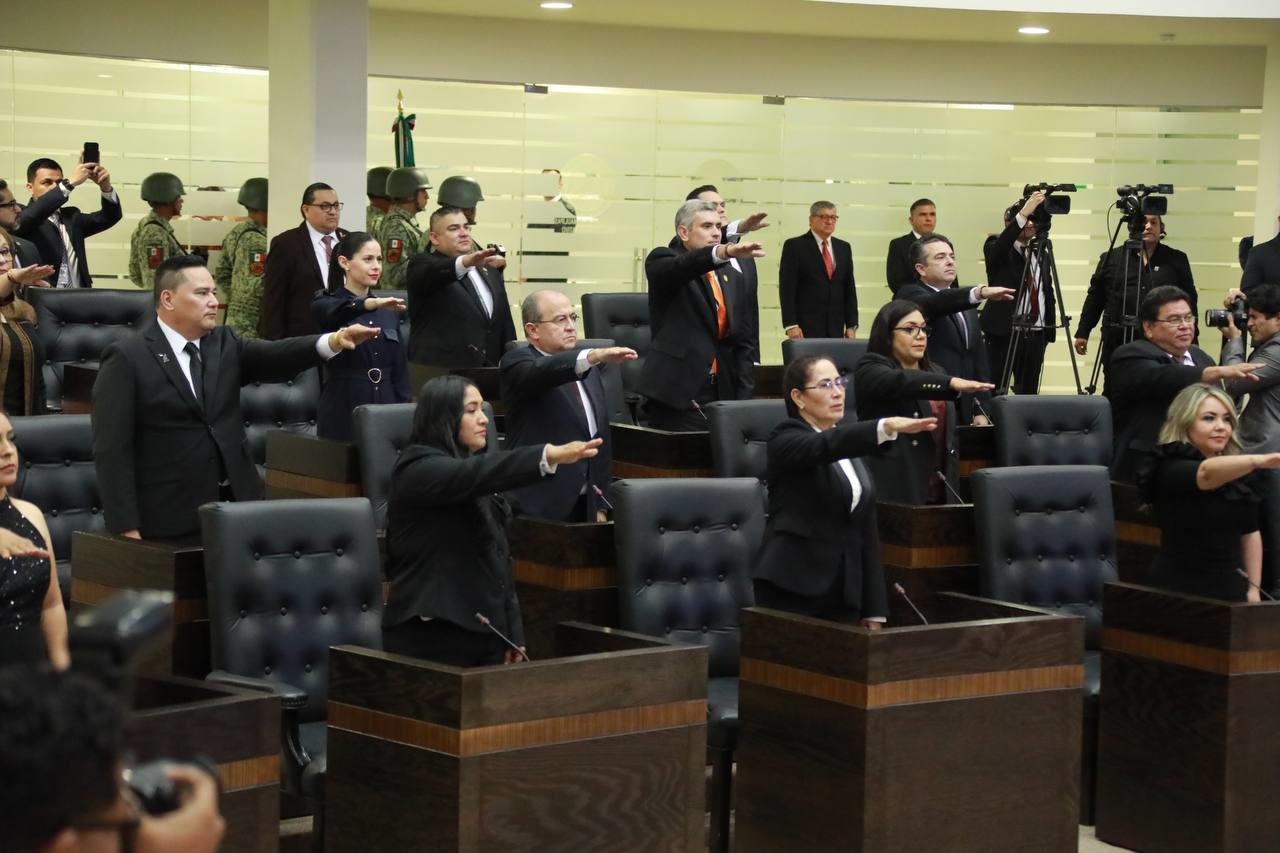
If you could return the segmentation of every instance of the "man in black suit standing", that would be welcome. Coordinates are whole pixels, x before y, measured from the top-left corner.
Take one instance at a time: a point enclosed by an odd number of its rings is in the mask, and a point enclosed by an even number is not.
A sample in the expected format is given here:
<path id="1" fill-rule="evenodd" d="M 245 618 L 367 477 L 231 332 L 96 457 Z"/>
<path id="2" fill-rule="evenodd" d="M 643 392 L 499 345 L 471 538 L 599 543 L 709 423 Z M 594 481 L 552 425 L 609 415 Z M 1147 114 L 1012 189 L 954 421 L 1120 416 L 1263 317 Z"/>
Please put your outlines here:
<path id="1" fill-rule="evenodd" d="M 858 313 L 851 245 L 833 236 L 838 218 L 834 202 L 818 201 L 811 204 L 808 233 L 784 241 L 779 270 L 780 301 L 783 327 L 787 338 L 855 338 L 858 327 Z"/>
<path id="2" fill-rule="evenodd" d="M 730 258 L 763 257 L 762 247 L 756 242 L 722 243 L 716 204 L 693 199 L 682 204 L 674 220 L 680 246 L 655 248 L 646 259 L 652 342 L 636 390 L 648 399 L 645 408 L 651 427 L 675 431 L 699 431 L 707 428 L 700 404 L 722 399 L 751 399 L 754 385 L 749 299 L 740 276 L 729 264 Z"/>
<path id="3" fill-rule="evenodd" d="M 90 287 L 92 283 L 85 248 L 85 239 L 106 230 L 122 219 L 122 211 L 118 195 L 112 186 L 109 172 L 101 165 L 78 162 L 68 178 L 64 178 L 62 169 L 56 161 L 42 157 L 32 162 L 27 169 L 27 188 L 31 195 L 31 202 L 19 214 L 14 230 L 16 234 L 34 244 L 42 262 L 55 268 L 56 275 L 52 280 L 56 287 Z M 101 190 L 101 205 L 98 211 L 89 214 L 66 204 L 73 190 L 87 180 L 93 181 Z"/>
<path id="4" fill-rule="evenodd" d="M 1133 482 L 1139 461 L 1156 446 L 1158 433 L 1165 420 L 1169 406 L 1179 391 L 1191 384 L 1244 379 L 1264 366 L 1257 363 L 1239 363 L 1217 366 L 1211 356 L 1192 344 L 1196 331 L 1196 317 L 1187 293 L 1172 285 L 1151 288 L 1140 304 L 1138 316 L 1144 338 L 1117 347 L 1112 357 L 1107 395 L 1112 405 L 1115 450 L 1111 467 L 1112 479 L 1124 482 Z M 1224 337 L 1232 330 L 1223 329 Z"/>
<path id="5" fill-rule="evenodd" d="M 7 231 L 14 251 L 13 268 L 19 268 L 39 263 L 39 252 L 33 243 L 13 233 L 19 215 L 23 209 L 4 179 L 0 179 L 0 227 Z"/>
<path id="6" fill-rule="evenodd" d="M 894 298 L 915 302 L 932 326 L 926 353 L 928 358 L 950 375 L 989 383 L 989 361 L 975 308 L 984 300 L 1012 300 L 1016 291 L 1009 288 L 990 286 L 955 288 L 955 256 L 951 241 L 936 232 L 917 241 L 912 249 L 918 281 L 900 287 Z M 971 396 L 964 395 L 956 404 L 960 424 L 990 425 L 984 409 L 990 402 L 990 393 L 985 391 Z"/>
<path id="7" fill-rule="evenodd" d="M 1240 289 L 1247 293 L 1251 288 L 1259 284 L 1280 284 L 1280 235 L 1264 242 L 1254 245 L 1248 255 L 1241 281 Z"/>
<path id="8" fill-rule="evenodd" d="M 610 481 L 611 449 L 608 407 L 602 373 L 610 365 L 637 358 L 635 350 L 625 347 L 577 349 L 576 316 L 568 297 L 552 289 L 534 292 L 523 300 L 521 308 L 527 344 L 508 351 L 501 359 L 501 399 L 508 405 L 506 443 L 508 448 L 530 445 L 558 444 L 602 438 L 603 443 L 594 457 L 558 467 L 551 476 L 512 493 L 521 514 L 563 521 L 606 522 L 606 512 L 599 497 Z"/>
<path id="9" fill-rule="evenodd" d="M 1053 268 L 1047 266 L 1041 277 L 1038 260 L 1032 253 L 1029 244 L 1038 226 L 1030 219 L 1045 199 L 1043 191 L 1031 194 L 1017 212 L 1006 210 L 1004 231 L 984 244 L 985 265 L 989 284 L 1016 290 L 1025 283 L 1026 292 L 1016 305 L 1011 301 L 994 301 L 987 304 L 980 313 L 982 331 L 986 335 L 991 381 L 999 384 L 1012 340 L 1012 325 L 1015 314 L 1025 322 L 1010 380 L 1010 387 L 1017 395 L 1038 393 L 1046 346 L 1056 338 L 1054 323 L 1056 307 L 1052 279 Z"/>
<path id="10" fill-rule="evenodd" d="M 927 198 L 920 198 L 913 202 L 909 211 L 909 220 L 911 231 L 890 241 L 886 261 L 886 281 L 891 291 L 896 294 L 899 287 L 905 284 L 913 284 L 918 281 L 912 256 L 912 248 L 917 240 L 933 234 L 936 228 L 937 215 L 935 202 Z M 959 286 L 958 277 L 955 281 L 955 286 Z"/>
<path id="11" fill-rule="evenodd" d="M 419 253 L 411 259 L 406 277 L 410 323 L 409 360 L 418 363 L 455 367 L 497 366 L 502 357 L 506 343 L 517 338 L 502 273 L 497 265 L 502 259 L 494 248 L 475 250 L 465 212 L 457 208 L 439 207 L 430 217 L 428 238 L 432 251 Z"/>
<path id="12" fill-rule="evenodd" d="M 217 289 L 201 257 L 177 256 L 163 261 L 155 274 L 156 317 L 138 332 L 107 347 L 93 392 L 93 449 L 108 531 L 133 538 L 188 539 L 199 532 L 197 509 L 203 503 L 220 500 L 252 500 L 262 497 L 262 483 L 248 450 L 240 407 L 240 386 L 256 381 L 281 381 L 376 336 L 378 329 L 354 324 L 328 335 L 270 342 L 241 339 L 231 328 L 217 324 Z"/>
<path id="13" fill-rule="evenodd" d="M 768 213 L 758 212 L 744 219 L 729 221 L 727 214 L 726 203 L 715 185 L 708 184 L 695 187 L 686 197 L 686 201 L 697 200 L 707 201 L 715 205 L 723 243 L 735 243 L 740 241 L 745 234 L 768 227 L 764 221 Z M 752 361 L 760 364 L 758 281 L 758 271 L 753 257 L 742 256 L 729 259 L 730 266 L 742 277 L 742 288 L 746 296 L 746 305 L 744 309 L 744 321 L 750 324 L 746 332 L 752 347 Z M 674 236 L 668 245 L 674 250 L 680 243 L 678 236 Z"/>
<path id="14" fill-rule="evenodd" d="M 261 306 L 259 318 L 259 336 L 265 340 L 276 340 L 320 332 L 310 306 L 316 293 L 326 287 L 334 248 L 347 232 L 338 225 L 342 205 L 335 190 L 328 184 L 317 182 L 304 189 L 300 210 L 304 220 L 299 226 L 276 235 L 270 242 L 263 275 Z"/>

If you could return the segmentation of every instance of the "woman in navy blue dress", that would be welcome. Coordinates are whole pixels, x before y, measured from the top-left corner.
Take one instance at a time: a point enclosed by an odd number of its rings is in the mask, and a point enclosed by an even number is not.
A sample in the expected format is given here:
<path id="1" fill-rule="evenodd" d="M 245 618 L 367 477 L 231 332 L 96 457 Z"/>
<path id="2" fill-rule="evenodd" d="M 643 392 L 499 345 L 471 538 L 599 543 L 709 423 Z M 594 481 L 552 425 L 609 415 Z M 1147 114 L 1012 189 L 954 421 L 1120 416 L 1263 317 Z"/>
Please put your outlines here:
<path id="1" fill-rule="evenodd" d="M 352 440 L 352 412 L 355 407 L 366 404 L 407 402 L 411 399 L 406 354 L 406 343 L 401 338 L 397 314 L 405 311 L 405 301 L 399 298 L 371 296 L 370 289 L 376 285 L 381 274 L 382 252 L 379 243 L 369 233 L 353 232 L 344 237 L 334 249 L 328 289 L 317 294 L 311 308 L 321 330 L 326 332 L 357 323 L 381 329 L 378 337 L 356 349 L 342 352 L 325 363 L 317 419 L 317 433 L 320 437 L 344 441 Z"/>

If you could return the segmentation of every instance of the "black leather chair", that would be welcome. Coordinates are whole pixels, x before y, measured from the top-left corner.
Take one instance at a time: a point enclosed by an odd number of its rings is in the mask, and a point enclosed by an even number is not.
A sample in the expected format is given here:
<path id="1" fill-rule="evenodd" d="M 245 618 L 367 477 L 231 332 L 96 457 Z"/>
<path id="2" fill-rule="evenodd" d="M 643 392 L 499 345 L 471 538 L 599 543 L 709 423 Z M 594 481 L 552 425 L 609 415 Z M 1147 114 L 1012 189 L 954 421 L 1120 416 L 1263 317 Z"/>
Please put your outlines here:
<path id="1" fill-rule="evenodd" d="M 53 410 L 61 410 L 63 366 L 68 363 L 96 366 L 108 344 L 134 332 L 155 314 L 151 291 L 86 288 L 29 288 L 25 297 L 33 306 L 37 315 L 37 332 L 45 351 L 44 376 L 48 406 Z"/>
<path id="2" fill-rule="evenodd" d="M 323 785 L 326 763 L 326 716 L 329 646 L 347 644 L 381 649 L 382 579 L 372 507 L 366 498 L 210 503 L 200 508 L 211 639 L 212 681 L 271 693 L 282 699 L 283 791 L 308 798 L 316 809 L 314 827 L 322 827 Z"/>
<path id="3" fill-rule="evenodd" d="M 972 475 L 981 596 L 1082 616 L 1086 622 L 1084 706 L 1082 745 L 1081 824 L 1094 824 L 1103 584 L 1117 579 L 1114 515 L 1108 469 L 1103 466 L 1071 466 L 1057 465 L 982 469 Z"/>
<path id="4" fill-rule="evenodd" d="M 70 604 L 71 536 L 77 530 L 102 531 L 105 527 L 93 458 L 91 416 L 86 415 L 46 415 L 11 418 L 19 452 L 19 469 L 14 494 L 37 505 L 43 511 L 49 530 L 64 602 Z"/>
<path id="5" fill-rule="evenodd" d="M 596 293 L 582 295 L 583 330 L 587 338 L 610 339 L 620 345 L 635 349 L 639 356 L 636 360 L 621 365 L 622 384 L 625 392 L 634 396 L 644 361 L 652 340 L 648 299 L 648 293 Z"/>
<path id="6" fill-rule="evenodd" d="M 619 619 L 623 629 L 679 641 L 709 646 L 708 719 L 708 752 L 712 764 L 711 853 L 727 850 L 733 759 L 738 729 L 738 676 L 740 610 L 754 604 L 750 571 L 762 541 L 765 521 L 765 487 L 755 478 L 636 479 L 614 482 L 609 495 L 615 510 L 615 542 L 619 580 Z"/>
<path id="7" fill-rule="evenodd" d="M 804 338 L 800 339 L 787 339 L 782 342 L 783 365 L 790 364 L 793 360 L 808 356 L 823 356 L 831 359 L 839 372 L 850 381 L 846 391 L 845 412 L 856 414 L 856 400 L 852 381 L 857 362 L 867 351 L 867 343 L 865 339 L 830 338 Z"/>
<path id="8" fill-rule="evenodd" d="M 1051 396 L 1030 395 L 1004 396 L 996 397 L 991 406 L 991 417 L 995 428 L 996 464 L 1001 467 L 1036 465 L 1109 465 L 1113 451 L 1111 409 L 1108 399 L 1100 395 L 1073 395 Z"/>
<path id="9" fill-rule="evenodd" d="M 766 451 L 767 441 L 774 428 L 787 418 L 785 403 L 779 399 L 718 401 L 705 406 L 708 417 L 713 466 L 718 477 L 754 477 L 764 481 L 766 473 Z"/>
<path id="10" fill-rule="evenodd" d="M 387 503 L 392 473 L 397 460 L 405 447 L 409 445 L 413 429 L 414 403 L 361 405 L 353 411 L 353 431 L 359 461 L 362 491 L 372 505 L 377 529 L 385 528 Z M 488 417 L 488 448 L 499 448 L 499 443 L 495 418 L 490 404 L 486 401 L 482 407 Z"/>
<path id="11" fill-rule="evenodd" d="M 290 380 L 271 383 L 256 382 L 241 386 L 240 403 L 249 451 L 255 463 L 261 469 L 265 462 L 266 432 L 277 429 L 307 434 L 315 434 L 320 385 L 319 368 L 309 368 Z"/>

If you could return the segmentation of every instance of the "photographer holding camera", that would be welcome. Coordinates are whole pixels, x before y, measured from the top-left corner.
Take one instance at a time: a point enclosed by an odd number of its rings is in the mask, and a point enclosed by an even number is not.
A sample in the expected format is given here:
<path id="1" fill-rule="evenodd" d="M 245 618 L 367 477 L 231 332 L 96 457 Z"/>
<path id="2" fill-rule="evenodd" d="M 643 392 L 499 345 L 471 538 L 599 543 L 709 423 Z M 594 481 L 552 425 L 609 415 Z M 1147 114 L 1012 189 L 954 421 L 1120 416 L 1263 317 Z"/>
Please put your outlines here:
<path id="1" fill-rule="evenodd" d="M 194 766 L 170 765 L 164 771 L 181 792 L 177 808 L 160 815 L 147 814 L 126 782 L 123 758 L 124 710 L 110 693 L 84 675 L 54 671 L 43 667 L 12 666 L 0 672 L 0 853 L 127 853 L 213 853 L 226 828 L 218 809 L 218 784 L 210 774 Z"/>

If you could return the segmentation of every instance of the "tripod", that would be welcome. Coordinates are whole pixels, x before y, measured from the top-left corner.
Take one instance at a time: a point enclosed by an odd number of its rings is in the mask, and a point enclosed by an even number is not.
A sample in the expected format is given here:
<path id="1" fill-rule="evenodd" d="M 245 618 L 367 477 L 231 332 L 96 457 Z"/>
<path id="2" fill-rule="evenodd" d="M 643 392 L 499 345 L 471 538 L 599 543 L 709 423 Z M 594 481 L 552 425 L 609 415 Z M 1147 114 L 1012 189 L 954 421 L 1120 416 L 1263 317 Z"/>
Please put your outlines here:
<path id="1" fill-rule="evenodd" d="M 1042 334 L 1047 328 L 1059 328 L 1063 329 L 1062 340 L 1066 343 L 1078 395 L 1085 393 L 1081 387 L 1079 370 L 1069 331 L 1070 318 L 1066 313 L 1051 242 L 1049 238 L 1050 220 L 1046 215 L 1037 225 L 1036 232 L 1029 241 L 1020 282 L 1015 296 L 1010 341 L 997 386 L 997 394 L 1008 394 L 1020 351 L 1025 347 L 1025 340 L 1029 335 Z M 1039 297 L 1047 286 L 1052 288 L 1057 317 L 1044 317 L 1043 327 L 1033 316 L 1033 311 L 1038 311 Z M 1032 306 L 1033 284 L 1038 303 Z M 1037 380 L 1036 393 L 1043 376 L 1042 371 Z"/>
<path id="2" fill-rule="evenodd" d="M 1104 311 L 1098 354 L 1091 373 L 1090 383 L 1084 391 L 1090 394 L 1096 393 L 1099 377 L 1107 363 L 1114 348 L 1132 342 L 1137 336 L 1139 306 L 1144 292 L 1144 279 L 1148 274 L 1143 263 L 1137 259 L 1136 253 L 1143 250 L 1142 231 L 1145 223 L 1142 217 L 1130 217 L 1128 239 L 1123 243 L 1124 259 L 1120 283 L 1121 295 L 1120 314 L 1118 318 Z M 1126 219 L 1122 217 L 1113 233 L 1107 253 L 1108 261 L 1106 271 L 1109 276 L 1114 268 L 1111 259 L 1119 232 Z M 1120 341 L 1113 347 L 1108 344 L 1117 328 L 1120 332 Z M 1129 284 L 1131 264 L 1136 267 L 1136 278 L 1133 288 Z"/>

